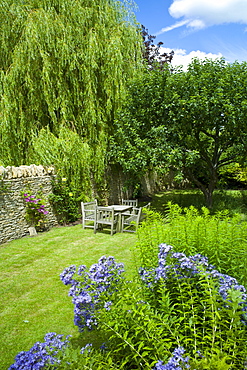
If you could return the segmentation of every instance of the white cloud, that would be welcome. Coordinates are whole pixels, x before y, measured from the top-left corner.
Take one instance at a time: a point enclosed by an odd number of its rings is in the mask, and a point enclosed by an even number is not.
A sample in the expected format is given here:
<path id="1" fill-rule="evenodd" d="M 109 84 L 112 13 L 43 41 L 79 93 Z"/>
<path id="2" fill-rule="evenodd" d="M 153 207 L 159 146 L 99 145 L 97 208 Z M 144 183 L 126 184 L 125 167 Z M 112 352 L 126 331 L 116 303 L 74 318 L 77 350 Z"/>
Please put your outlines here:
<path id="1" fill-rule="evenodd" d="M 171 26 L 166 27 L 161 29 L 160 31 L 155 34 L 156 36 L 161 34 L 165 32 L 167 32 L 174 29 L 182 26 L 188 23 L 189 22 L 185 20 L 185 21 L 178 22 L 174 24 Z"/>
<path id="2" fill-rule="evenodd" d="M 196 51 L 192 51 L 188 53 L 185 49 L 174 49 L 174 56 L 171 63 L 173 67 L 178 66 L 182 65 L 184 71 L 185 70 L 186 70 L 188 65 L 192 60 L 193 58 L 197 58 L 201 60 L 203 60 L 207 58 L 210 59 L 214 60 L 222 57 L 221 53 L 216 54 L 210 53 L 206 53 L 198 50 Z M 160 50 L 161 53 L 165 53 L 164 52 L 168 53 L 172 51 L 172 49 L 168 48 L 161 47 Z"/>
<path id="3" fill-rule="evenodd" d="M 209 26 L 230 23 L 236 23 L 247 24 L 247 0 L 174 0 L 169 9 L 170 15 L 176 19 L 183 18 L 182 20 L 169 27 L 164 28 L 156 34 L 163 33 L 186 24 L 186 27 L 194 29 L 201 29 Z"/>
<path id="4" fill-rule="evenodd" d="M 172 4 L 169 9 L 170 14 L 175 18 L 186 17 L 184 18 L 192 21 L 197 20 L 201 21 L 206 25 L 210 26 L 210 25 L 235 22 L 236 23 L 242 23 L 247 24 L 247 1 L 245 0 L 181 0 L 174 0 Z"/>

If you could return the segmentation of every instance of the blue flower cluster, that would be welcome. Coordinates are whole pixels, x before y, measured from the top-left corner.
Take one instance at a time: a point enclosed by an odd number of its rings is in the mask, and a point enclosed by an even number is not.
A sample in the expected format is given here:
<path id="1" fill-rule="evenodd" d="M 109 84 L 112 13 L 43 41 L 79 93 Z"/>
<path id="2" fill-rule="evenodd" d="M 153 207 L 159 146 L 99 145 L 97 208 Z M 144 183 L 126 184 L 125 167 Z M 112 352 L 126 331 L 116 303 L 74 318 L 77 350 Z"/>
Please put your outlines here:
<path id="1" fill-rule="evenodd" d="M 65 285 L 71 285 L 69 296 L 71 296 L 74 307 L 74 324 L 78 327 L 81 332 L 86 328 L 90 330 L 97 325 L 96 312 L 101 308 L 102 304 L 105 309 L 109 311 L 111 304 L 111 300 L 101 303 L 101 298 L 102 294 L 107 294 L 109 297 L 116 289 L 117 284 L 121 281 L 124 270 L 124 265 L 121 263 L 116 263 L 113 257 L 108 257 L 102 256 L 97 263 L 92 265 L 88 271 L 85 265 L 78 266 L 77 275 L 75 278 L 76 270 L 75 264 L 67 268 L 60 274 L 60 278 Z"/>
<path id="2" fill-rule="evenodd" d="M 185 351 L 183 347 L 179 347 L 174 350 L 173 355 L 166 364 L 163 365 L 163 361 L 158 361 L 158 362 L 153 369 L 154 370 L 175 370 L 190 369 L 190 366 L 188 362 L 189 361 L 189 357 L 188 356 L 184 357 L 183 354 L 184 356 Z"/>
<path id="3" fill-rule="evenodd" d="M 216 270 L 214 266 L 209 264 L 207 257 L 197 254 L 196 255 L 187 257 L 184 253 L 178 253 L 172 252 L 172 246 L 163 243 L 159 245 L 158 263 L 158 267 L 153 269 L 147 270 L 142 267 L 139 271 L 140 277 L 151 290 L 160 279 L 168 279 L 168 277 L 181 278 L 187 278 L 195 276 L 202 273 L 206 276 L 214 278 L 217 281 L 218 291 L 222 298 L 226 301 L 231 302 L 231 292 L 238 290 L 240 296 L 239 305 L 245 316 L 243 320 L 247 321 L 247 296 L 245 287 L 238 284 L 237 280 L 229 275 L 223 274 Z"/>
<path id="4" fill-rule="evenodd" d="M 92 343 L 89 343 L 87 344 L 83 347 L 81 348 L 80 353 L 83 354 L 87 352 L 88 353 L 90 353 L 92 349 Z"/>
<path id="5" fill-rule="evenodd" d="M 59 361 L 55 356 L 69 344 L 69 340 L 67 339 L 71 336 L 67 336 L 64 341 L 62 340 L 64 336 L 62 335 L 58 335 L 55 333 L 47 333 L 44 338 L 45 341 L 43 343 L 37 342 L 34 345 L 29 351 L 23 351 L 18 354 L 15 358 L 15 363 L 10 366 L 8 370 L 37 370 L 42 369 L 45 365 L 58 363 Z"/>

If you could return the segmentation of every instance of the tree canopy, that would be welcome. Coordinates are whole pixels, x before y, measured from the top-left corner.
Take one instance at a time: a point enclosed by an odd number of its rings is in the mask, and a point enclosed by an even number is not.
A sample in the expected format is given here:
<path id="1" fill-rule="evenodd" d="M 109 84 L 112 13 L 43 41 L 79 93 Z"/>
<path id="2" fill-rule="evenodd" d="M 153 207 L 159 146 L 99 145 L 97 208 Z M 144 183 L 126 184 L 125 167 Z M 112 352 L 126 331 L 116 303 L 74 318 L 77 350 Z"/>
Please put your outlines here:
<path id="1" fill-rule="evenodd" d="M 186 73 L 179 69 L 172 74 L 169 70 L 161 71 L 151 71 L 136 79 L 131 86 L 125 108 L 120 113 L 116 122 L 117 130 L 112 146 L 112 153 L 119 152 L 120 161 L 126 171 L 133 170 L 142 173 L 149 168 L 154 168 L 159 170 L 171 168 L 178 170 L 204 193 L 207 205 L 212 207 L 212 194 L 218 182 L 219 172 L 222 167 L 245 157 L 247 150 L 247 62 L 229 64 L 223 59 L 215 61 L 210 60 L 200 61 L 195 59 L 190 65 Z"/>
<path id="2" fill-rule="evenodd" d="M 65 130 L 73 131 L 79 137 L 84 149 L 86 144 L 92 151 L 94 171 L 102 170 L 102 159 L 105 155 L 107 139 L 111 131 L 116 110 L 120 105 L 127 80 L 142 68 L 142 38 L 137 26 L 128 1 L 124 3 L 112 0 L 0 0 L 0 138 L 0 156 L 2 164 L 7 165 L 29 164 L 32 160 L 43 160 L 46 165 L 52 147 L 41 145 L 36 144 L 40 136 L 43 141 L 45 131 L 48 137 L 53 134 L 56 139 Z"/>

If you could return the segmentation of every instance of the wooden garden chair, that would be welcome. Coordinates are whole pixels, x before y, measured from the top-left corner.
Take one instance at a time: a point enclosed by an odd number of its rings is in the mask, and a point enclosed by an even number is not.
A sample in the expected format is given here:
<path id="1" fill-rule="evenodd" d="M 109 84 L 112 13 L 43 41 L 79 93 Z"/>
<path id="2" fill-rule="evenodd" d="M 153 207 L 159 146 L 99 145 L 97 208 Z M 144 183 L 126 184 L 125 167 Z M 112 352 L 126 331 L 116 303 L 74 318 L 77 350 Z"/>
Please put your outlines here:
<path id="1" fill-rule="evenodd" d="M 95 219 L 94 224 L 94 232 L 95 234 L 97 230 L 110 227 L 111 232 L 111 236 L 112 235 L 117 232 L 118 225 L 119 219 L 119 213 L 118 213 L 113 209 L 115 208 L 107 207 L 102 207 L 98 206 L 100 207 L 96 207 Z"/>
<path id="2" fill-rule="evenodd" d="M 94 228 L 95 214 L 96 214 L 97 200 L 95 199 L 94 201 L 88 202 L 81 202 L 82 218 L 82 225 L 83 229 L 86 228 Z"/>
<path id="3" fill-rule="evenodd" d="M 131 211 L 132 212 L 122 213 L 121 218 L 122 223 L 121 227 L 121 231 L 124 232 L 136 232 L 138 228 L 140 221 L 142 211 L 142 207 L 136 208 L 138 207 L 133 207 Z"/>
<path id="4" fill-rule="evenodd" d="M 137 199 L 133 200 L 127 199 L 129 200 L 122 199 L 122 205 L 129 205 L 133 207 L 138 207 L 138 201 Z"/>
<path id="5" fill-rule="evenodd" d="M 133 207 L 131 211 L 132 212 L 122 213 L 121 218 L 121 231 L 124 232 L 136 232 L 138 228 L 140 223 L 144 220 L 146 216 L 145 211 L 147 209 L 151 206 L 149 202 L 148 204 L 142 207 L 136 208 L 138 207 Z"/>

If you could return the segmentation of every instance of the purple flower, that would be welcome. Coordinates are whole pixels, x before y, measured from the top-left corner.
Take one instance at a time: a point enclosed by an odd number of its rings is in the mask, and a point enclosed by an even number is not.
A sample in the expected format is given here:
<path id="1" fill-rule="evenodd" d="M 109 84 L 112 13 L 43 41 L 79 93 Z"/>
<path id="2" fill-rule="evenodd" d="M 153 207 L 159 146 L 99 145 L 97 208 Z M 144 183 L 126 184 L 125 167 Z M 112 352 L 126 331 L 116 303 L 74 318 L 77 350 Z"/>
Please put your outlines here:
<path id="1" fill-rule="evenodd" d="M 184 278 L 192 278 L 198 276 L 203 273 L 206 276 L 215 280 L 215 285 L 223 300 L 230 302 L 232 302 L 231 295 L 232 290 L 239 291 L 239 307 L 243 312 L 244 323 L 247 324 L 247 295 L 246 290 L 243 285 L 239 285 L 236 279 L 225 274 L 222 274 L 216 270 L 213 266 L 208 263 L 208 258 L 200 254 L 196 254 L 192 256 L 187 257 L 184 253 L 172 252 L 172 247 L 164 243 L 159 245 L 158 266 L 159 267 L 147 270 L 142 267 L 139 271 L 140 277 L 147 287 L 153 290 L 155 286 L 161 279 L 165 281 L 170 278 L 175 278 L 179 279 Z"/>
<path id="2" fill-rule="evenodd" d="M 60 274 L 60 278 L 65 285 L 76 285 L 76 280 L 72 279 L 74 275 L 76 272 L 76 267 L 75 265 L 71 265 L 70 267 L 65 268 L 63 272 Z"/>
<path id="3" fill-rule="evenodd" d="M 63 335 L 58 335 L 55 333 L 49 333 L 45 335 L 44 343 L 36 342 L 34 345 L 29 351 L 23 351 L 18 354 L 15 358 L 15 363 L 10 366 L 8 370 L 38 370 L 43 369 L 46 365 L 50 364 L 54 364 L 60 362 L 56 358 L 57 353 L 66 347 L 67 347 L 69 343 L 68 338 L 71 336 L 67 336 L 63 342 Z"/>
<path id="4" fill-rule="evenodd" d="M 103 345 L 100 346 L 100 350 L 102 351 L 106 351 L 107 350 L 107 346 L 105 342 L 101 344 Z"/>
<path id="5" fill-rule="evenodd" d="M 89 343 L 85 345 L 85 346 L 81 348 L 80 353 L 83 354 L 84 354 L 86 350 L 89 354 L 91 352 L 92 348 L 92 343 Z"/>
<path id="6" fill-rule="evenodd" d="M 174 350 L 173 355 L 166 364 L 163 365 L 163 361 L 159 360 L 158 362 L 153 369 L 154 370 L 182 370 L 182 368 L 190 369 L 190 365 L 188 364 L 189 358 L 188 356 L 186 357 L 183 356 L 185 352 L 184 348 L 183 347 L 179 347 Z"/>
<path id="7" fill-rule="evenodd" d="M 74 323 L 78 326 L 80 331 L 82 331 L 86 328 L 91 331 L 97 324 L 96 313 L 99 309 L 104 307 L 108 311 L 112 303 L 110 300 L 104 303 L 101 297 L 103 292 L 105 300 L 105 294 L 110 297 L 116 290 L 118 285 L 121 281 L 124 270 L 124 267 L 122 263 L 116 263 L 113 257 L 106 257 L 104 256 L 99 259 L 98 263 L 94 264 L 87 270 L 86 266 L 84 265 L 79 266 L 76 277 L 76 267 L 73 265 L 67 268 L 60 274 L 60 278 L 65 285 L 71 285 L 68 295 L 72 297 L 72 302 L 74 305 Z"/>
<path id="8" fill-rule="evenodd" d="M 104 303 L 104 308 L 108 311 L 109 311 L 112 304 L 112 302 L 110 301 Z"/>
<path id="9" fill-rule="evenodd" d="M 78 275 L 82 276 L 83 274 L 86 270 L 86 266 L 84 265 L 80 265 L 78 268 Z"/>
<path id="10" fill-rule="evenodd" d="M 23 195 L 26 207 L 26 218 L 28 222 L 31 226 L 38 226 L 39 222 L 41 222 L 44 218 L 49 212 L 45 209 L 45 205 L 41 203 L 43 202 L 42 199 L 38 198 L 36 199 L 34 195 L 29 195 L 26 193 Z"/>

